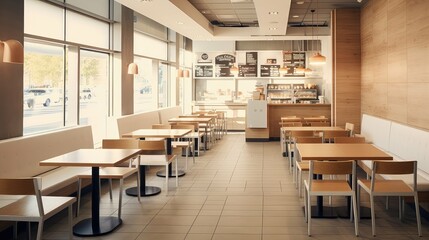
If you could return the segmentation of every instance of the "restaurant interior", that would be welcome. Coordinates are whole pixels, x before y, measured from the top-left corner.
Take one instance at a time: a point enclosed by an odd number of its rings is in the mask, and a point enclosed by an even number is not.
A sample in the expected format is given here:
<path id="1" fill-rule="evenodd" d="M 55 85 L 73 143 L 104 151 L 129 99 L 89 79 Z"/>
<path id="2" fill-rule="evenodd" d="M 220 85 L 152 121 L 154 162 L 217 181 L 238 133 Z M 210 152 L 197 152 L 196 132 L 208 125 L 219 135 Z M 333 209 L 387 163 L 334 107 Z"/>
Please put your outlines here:
<path id="1" fill-rule="evenodd" d="M 0 0 L 0 190 L 0 239 L 136 239 L 212 240 L 339 239 L 426 239 L 429 235 L 429 109 L 424 104 L 429 87 L 427 61 L 429 54 L 429 1 L 384 0 L 18 0 Z"/>

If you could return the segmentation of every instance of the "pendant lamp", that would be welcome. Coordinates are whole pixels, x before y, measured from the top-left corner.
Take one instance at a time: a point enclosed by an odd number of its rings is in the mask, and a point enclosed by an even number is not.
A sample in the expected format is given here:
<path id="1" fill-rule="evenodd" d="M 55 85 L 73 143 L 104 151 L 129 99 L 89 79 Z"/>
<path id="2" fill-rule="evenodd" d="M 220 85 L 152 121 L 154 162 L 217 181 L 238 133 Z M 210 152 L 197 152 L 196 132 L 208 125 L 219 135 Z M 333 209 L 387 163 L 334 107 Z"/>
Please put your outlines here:
<path id="1" fill-rule="evenodd" d="M 309 58 L 309 60 L 310 64 L 315 65 L 322 65 L 326 63 L 326 57 L 321 54 L 320 51 L 317 51 L 313 56 Z M 311 10 L 312 14 L 312 42 L 313 40 L 314 35 L 313 33 L 314 23 L 313 18 L 315 9 Z M 318 10 L 318 0 L 316 0 L 316 10 Z M 317 24 L 316 33 L 316 41 L 317 39 L 317 32 L 318 26 Z M 317 23 L 318 19 L 318 13 L 317 11 L 316 21 Z"/>
<path id="2" fill-rule="evenodd" d="M 134 75 L 138 74 L 138 65 L 135 63 L 130 63 L 128 66 L 128 74 L 132 74 Z"/>
<path id="3" fill-rule="evenodd" d="M 24 59 L 23 52 L 23 46 L 19 41 L 15 40 L 8 40 L 4 41 L 0 41 L 0 62 L 11 63 L 22 64 Z"/>
<path id="4" fill-rule="evenodd" d="M 239 71 L 239 69 L 234 65 L 233 64 L 230 68 L 230 73 L 234 75 L 235 76 L 237 76 Z"/>

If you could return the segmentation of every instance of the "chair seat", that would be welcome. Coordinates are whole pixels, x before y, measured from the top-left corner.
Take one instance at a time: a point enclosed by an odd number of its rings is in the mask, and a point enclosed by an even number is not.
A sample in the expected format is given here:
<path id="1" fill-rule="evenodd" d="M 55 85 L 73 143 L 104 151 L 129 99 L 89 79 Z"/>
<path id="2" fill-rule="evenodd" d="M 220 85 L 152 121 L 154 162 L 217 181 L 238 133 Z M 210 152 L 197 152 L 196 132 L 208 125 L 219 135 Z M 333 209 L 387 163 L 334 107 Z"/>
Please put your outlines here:
<path id="1" fill-rule="evenodd" d="M 99 173 L 100 179 L 121 179 L 126 178 L 131 175 L 137 172 L 137 168 L 121 167 L 105 167 L 100 169 Z M 91 169 L 87 171 L 82 173 L 77 176 L 80 178 L 90 179 L 92 178 L 92 174 Z"/>
<path id="2" fill-rule="evenodd" d="M 175 148 L 180 148 L 187 147 L 191 146 L 190 142 L 186 141 L 181 141 L 179 142 L 172 142 L 172 147 Z"/>
<path id="3" fill-rule="evenodd" d="M 140 155 L 140 164 L 143 165 L 157 165 L 168 164 L 172 162 L 177 156 L 175 155 Z"/>
<path id="4" fill-rule="evenodd" d="M 313 180 L 311 192 L 312 192 L 312 195 L 316 195 L 323 194 L 323 192 L 326 192 L 330 194 L 328 195 L 335 195 L 335 193 L 343 194 L 346 192 L 352 192 L 352 190 L 347 181 L 341 180 Z"/>
<path id="5" fill-rule="evenodd" d="M 388 192 L 388 195 L 395 196 L 395 193 L 399 193 L 402 195 L 405 193 L 410 193 L 411 196 L 413 193 L 413 191 L 408 184 L 401 180 L 377 180 L 374 189 L 374 194 L 380 193 L 382 193 L 385 197 Z M 358 180 L 359 185 L 368 189 L 369 190 L 371 186 L 371 180 L 361 179 L 363 180 Z"/>
<path id="6" fill-rule="evenodd" d="M 303 162 L 296 162 L 297 168 L 301 171 L 309 171 L 309 162 L 307 161 Z"/>
<path id="7" fill-rule="evenodd" d="M 0 219 L 8 221 L 39 221 L 40 217 L 36 198 L 33 194 L 32 196 L 26 196 L 22 198 L 4 206 L 0 208 Z M 62 210 L 67 206 L 73 204 L 77 198 L 71 197 L 42 196 L 43 207 L 45 215 L 44 218 L 48 218 Z"/>

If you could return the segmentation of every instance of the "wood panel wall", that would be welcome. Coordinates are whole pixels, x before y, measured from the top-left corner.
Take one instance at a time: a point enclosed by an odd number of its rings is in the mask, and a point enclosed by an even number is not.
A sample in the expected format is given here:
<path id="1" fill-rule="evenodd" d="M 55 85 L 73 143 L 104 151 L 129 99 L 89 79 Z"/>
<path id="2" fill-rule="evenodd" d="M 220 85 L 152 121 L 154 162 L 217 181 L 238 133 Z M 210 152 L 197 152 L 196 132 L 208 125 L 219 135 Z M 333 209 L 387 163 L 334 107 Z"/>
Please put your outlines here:
<path id="1" fill-rule="evenodd" d="M 134 92 L 134 76 L 128 73 L 128 65 L 134 61 L 134 38 L 129 36 L 133 36 L 134 30 L 134 11 L 124 6 L 121 6 L 121 70 L 122 68 L 121 77 L 121 93 L 122 91 L 121 100 L 121 109 L 122 115 L 126 115 L 134 113 L 134 99 L 133 94 L 129 94 Z"/>
<path id="2" fill-rule="evenodd" d="M 361 52 L 360 29 L 360 9 L 335 9 L 332 14 L 333 57 L 333 114 L 334 126 L 340 126 L 344 127 L 347 122 L 355 124 L 355 131 L 360 133 L 361 113 Z"/>
<path id="3" fill-rule="evenodd" d="M 429 130 L 429 109 L 426 105 L 429 93 L 429 69 L 428 65 L 429 49 L 429 1 L 421 0 L 410 1 L 402 0 L 370 0 L 362 10 L 361 21 L 362 61 L 362 113 L 366 113 L 420 128 Z"/>

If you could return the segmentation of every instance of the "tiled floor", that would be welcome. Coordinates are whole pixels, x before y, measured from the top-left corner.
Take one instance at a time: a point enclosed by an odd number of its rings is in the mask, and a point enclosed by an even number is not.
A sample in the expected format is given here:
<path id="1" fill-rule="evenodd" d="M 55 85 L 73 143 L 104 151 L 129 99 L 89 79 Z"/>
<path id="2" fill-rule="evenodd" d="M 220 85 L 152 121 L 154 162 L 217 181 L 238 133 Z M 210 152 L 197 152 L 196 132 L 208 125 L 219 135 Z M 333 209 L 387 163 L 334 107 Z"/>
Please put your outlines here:
<path id="1" fill-rule="evenodd" d="M 196 159 L 196 163 L 192 165 L 192 158 L 186 176 L 180 178 L 179 188 L 174 188 L 174 180 L 171 181 L 170 190 L 167 194 L 164 190 L 160 195 L 144 198 L 140 204 L 135 197 L 124 196 L 123 209 L 123 225 L 111 234 L 90 239 L 128 240 L 135 239 L 207 240 L 239 240 L 316 239 L 354 239 L 354 225 L 347 219 L 313 219 L 313 237 L 308 238 L 302 209 L 303 199 L 298 197 L 288 167 L 286 159 L 281 156 L 279 142 L 255 143 L 245 143 L 243 133 L 229 134 L 215 145 L 212 149 Z M 423 238 L 418 238 L 414 212 L 407 206 L 405 219 L 401 222 L 397 217 L 397 201 L 391 200 L 391 210 L 386 211 L 381 200 L 378 204 L 377 223 L 378 239 L 429 239 L 429 221 L 422 219 Z M 66 239 L 66 219 L 64 215 L 48 221 L 44 233 L 44 239 Z M 103 186 L 103 197 L 101 202 L 102 214 L 117 214 L 117 191 L 114 201 L 110 202 L 106 187 Z M 374 239 L 371 235 L 371 220 L 360 220 L 360 239 Z M 163 187 L 164 179 L 153 176 L 156 169 L 151 167 L 147 184 Z M 89 194 L 86 193 L 80 217 L 74 221 L 89 216 L 90 211 Z M 126 182 L 127 186 L 135 186 L 135 178 L 131 178 Z M 334 200 L 334 205 L 344 204 L 344 198 Z"/>

